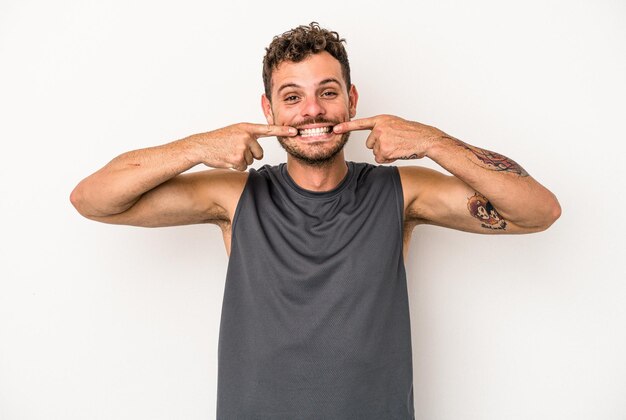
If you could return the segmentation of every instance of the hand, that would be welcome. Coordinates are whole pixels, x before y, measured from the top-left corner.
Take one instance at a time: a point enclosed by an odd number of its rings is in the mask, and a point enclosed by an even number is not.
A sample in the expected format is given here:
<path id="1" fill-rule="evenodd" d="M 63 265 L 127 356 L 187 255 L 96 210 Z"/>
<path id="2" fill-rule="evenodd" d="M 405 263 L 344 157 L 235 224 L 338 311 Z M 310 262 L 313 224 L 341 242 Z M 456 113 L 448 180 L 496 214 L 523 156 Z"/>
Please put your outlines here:
<path id="1" fill-rule="evenodd" d="M 366 147 L 372 149 L 377 163 L 390 163 L 399 159 L 419 159 L 426 156 L 430 147 L 441 132 L 434 127 L 429 126 L 390 115 L 379 115 L 369 118 L 357 119 L 339 124 L 334 127 L 333 131 L 338 134 L 356 130 L 371 130 L 366 142 Z"/>
<path id="2" fill-rule="evenodd" d="M 258 138 L 275 136 L 288 137 L 297 135 L 297 129 L 287 126 L 281 126 L 246 123 L 239 123 L 213 131 L 192 136 L 188 140 L 197 146 L 200 154 L 200 161 L 211 168 L 229 168 L 244 171 L 253 163 L 254 159 L 260 160 L 263 156 L 263 150 L 257 140 Z"/>

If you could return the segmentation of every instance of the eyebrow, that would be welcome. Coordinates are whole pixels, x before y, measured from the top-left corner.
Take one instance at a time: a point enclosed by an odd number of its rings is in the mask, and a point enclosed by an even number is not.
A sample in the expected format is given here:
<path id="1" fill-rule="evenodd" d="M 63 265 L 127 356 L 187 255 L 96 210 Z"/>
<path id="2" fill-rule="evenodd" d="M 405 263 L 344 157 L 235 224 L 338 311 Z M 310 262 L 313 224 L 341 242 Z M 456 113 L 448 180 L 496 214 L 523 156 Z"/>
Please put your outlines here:
<path id="1" fill-rule="evenodd" d="M 301 86 L 295 83 L 288 83 L 281 85 L 277 92 L 279 95 L 281 91 L 288 88 L 301 88 Z M 333 83 L 335 83 L 341 86 L 341 84 L 338 79 L 334 78 L 329 78 L 322 80 L 319 84 L 319 85 L 323 85 Z"/>
<path id="2" fill-rule="evenodd" d="M 341 84 L 338 79 L 333 78 L 329 78 L 320 82 L 320 85 L 332 83 L 335 83 L 341 86 Z"/>

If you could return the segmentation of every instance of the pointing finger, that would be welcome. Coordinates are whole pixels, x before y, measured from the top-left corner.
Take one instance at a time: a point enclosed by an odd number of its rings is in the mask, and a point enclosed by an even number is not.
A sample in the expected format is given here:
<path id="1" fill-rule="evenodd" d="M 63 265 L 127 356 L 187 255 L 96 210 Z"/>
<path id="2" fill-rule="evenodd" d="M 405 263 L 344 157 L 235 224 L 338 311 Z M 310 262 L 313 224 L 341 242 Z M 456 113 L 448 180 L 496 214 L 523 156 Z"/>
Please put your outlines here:
<path id="1" fill-rule="evenodd" d="M 376 117 L 367 118 L 357 119 L 341 123 L 334 126 L 333 131 L 336 133 L 344 133 L 349 131 L 362 130 L 371 130 L 375 125 L 376 121 Z"/>
<path id="2" fill-rule="evenodd" d="M 253 124 L 249 124 L 249 128 L 250 132 L 258 138 L 263 137 L 270 137 L 275 136 L 288 137 L 292 136 L 297 135 L 297 129 L 293 127 L 285 126 L 271 125 Z"/>

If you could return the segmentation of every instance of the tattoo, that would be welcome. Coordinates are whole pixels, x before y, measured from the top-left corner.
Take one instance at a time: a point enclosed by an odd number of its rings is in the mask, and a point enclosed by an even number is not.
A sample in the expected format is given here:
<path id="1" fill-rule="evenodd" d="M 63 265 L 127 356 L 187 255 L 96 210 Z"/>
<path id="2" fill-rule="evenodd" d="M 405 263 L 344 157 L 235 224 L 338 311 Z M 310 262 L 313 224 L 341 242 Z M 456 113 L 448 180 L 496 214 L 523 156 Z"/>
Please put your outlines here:
<path id="1" fill-rule="evenodd" d="M 497 153 L 466 144 L 457 139 L 447 136 L 446 137 L 457 141 L 459 145 L 469 151 L 486 166 L 486 169 L 496 171 L 509 172 L 517 174 L 522 177 L 530 176 L 521 166 L 511 159 Z"/>
<path id="2" fill-rule="evenodd" d="M 418 157 L 417 153 L 415 153 L 409 156 L 405 156 L 399 157 L 396 159 L 405 160 L 417 159 Z"/>
<path id="3" fill-rule="evenodd" d="M 475 192 L 475 195 L 469 198 L 467 205 L 470 214 L 481 222 L 481 226 L 484 228 L 496 230 L 505 230 L 507 224 L 505 220 L 501 217 L 497 211 L 487 199 L 487 198 Z"/>

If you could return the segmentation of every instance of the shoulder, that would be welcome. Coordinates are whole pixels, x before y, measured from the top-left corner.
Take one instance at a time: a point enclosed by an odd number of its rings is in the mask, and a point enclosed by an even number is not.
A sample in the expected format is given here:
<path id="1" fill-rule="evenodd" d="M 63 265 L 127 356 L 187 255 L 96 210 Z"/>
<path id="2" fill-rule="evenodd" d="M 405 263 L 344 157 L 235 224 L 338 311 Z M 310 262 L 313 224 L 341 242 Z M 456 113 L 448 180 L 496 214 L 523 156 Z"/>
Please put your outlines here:
<path id="1" fill-rule="evenodd" d="M 354 174 L 360 180 L 385 180 L 391 178 L 397 177 L 397 167 L 385 165 L 376 165 L 365 162 L 350 162 L 349 160 L 348 164 L 351 165 L 351 169 Z"/>
<path id="2" fill-rule="evenodd" d="M 418 166 L 398 166 L 397 168 L 399 173 L 404 197 L 405 209 L 407 216 L 417 216 L 422 211 L 417 211 L 422 207 L 420 203 L 424 204 L 429 201 L 427 199 L 431 192 L 444 189 L 446 184 L 452 177 L 435 170 L 429 168 Z"/>
<path id="3" fill-rule="evenodd" d="M 407 184 L 412 183 L 417 181 L 422 182 L 426 182 L 434 178 L 438 178 L 444 176 L 441 172 L 428 168 L 420 166 L 396 166 L 397 169 L 400 175 L 402 182 Z"/>
<path id="4" fill-rule="evenodd" d="M 398 166 L 397 169 L 399 174 L 403 189 L 412 194 L 411 195 L 419 193 L 422 190 L 427 187 L 435 181 L 440 180 L 444 175 L 440 172 L 429 168 L 418 166 Z"/>

